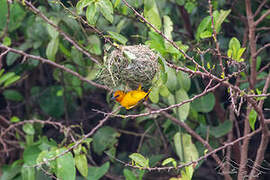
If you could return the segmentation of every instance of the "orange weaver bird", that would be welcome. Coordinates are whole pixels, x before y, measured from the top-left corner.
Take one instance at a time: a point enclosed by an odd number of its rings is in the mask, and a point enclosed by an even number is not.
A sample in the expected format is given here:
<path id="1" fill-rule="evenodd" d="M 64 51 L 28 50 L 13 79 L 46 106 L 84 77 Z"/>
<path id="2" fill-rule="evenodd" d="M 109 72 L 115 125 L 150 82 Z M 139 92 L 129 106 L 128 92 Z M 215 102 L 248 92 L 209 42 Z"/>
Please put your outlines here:
<path id="1" fill-rule="evenodd" d="M 126 93 L 126 92 L 119 90 L 116 91 L 113 96 L 114 96 L 113 99 L 114 99 L 121 104 L 121 106 L 125 107 L 126 109 L 130 109 L 137 105 L 140 101 L 144 101 L 147 100 L 149 94 L 151 90 L 150 88 L 148 91 L 149 92 L 145 92 L 141 89 L 141 85 L 140 84 L 137 90 L 133 90 Z"/>

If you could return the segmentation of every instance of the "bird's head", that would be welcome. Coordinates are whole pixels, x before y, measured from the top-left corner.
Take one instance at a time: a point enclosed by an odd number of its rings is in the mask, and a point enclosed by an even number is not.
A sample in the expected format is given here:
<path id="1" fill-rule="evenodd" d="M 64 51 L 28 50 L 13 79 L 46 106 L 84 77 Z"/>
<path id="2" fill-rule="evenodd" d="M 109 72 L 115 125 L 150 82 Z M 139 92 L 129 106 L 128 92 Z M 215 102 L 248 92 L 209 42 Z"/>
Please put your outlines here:
<path id="1" fill-rule="evenodd" d="M 114 98 L 117 102 L 121 102 L 125 95 L 125 92 L 118 90 L 116 91 L 115 92 L 113 96 L 113 100 Z"/>

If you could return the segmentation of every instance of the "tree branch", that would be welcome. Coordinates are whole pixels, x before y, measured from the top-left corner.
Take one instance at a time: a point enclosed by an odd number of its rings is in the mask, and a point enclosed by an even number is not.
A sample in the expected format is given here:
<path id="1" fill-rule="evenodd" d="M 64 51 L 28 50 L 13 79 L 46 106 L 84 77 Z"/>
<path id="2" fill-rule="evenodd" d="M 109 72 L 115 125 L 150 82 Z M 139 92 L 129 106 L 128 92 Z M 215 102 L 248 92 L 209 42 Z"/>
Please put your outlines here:
<path id="1" fill-rule="evenodd" d="M 270 47 L 270 43 L 268 43 L 264 45 L 264 46 L 257 50 L 256 54 L 255 55 L 256 58 L 265 48 Z"/>
<path id="2" fill-rule="evenodd" d="M 257 63 L 256 56 L 256 44 L 255 31 L 256 23 L 254 23 L 254 17 L 252 13 L 251 7 L 251 3 L 250 0 L 245 0 L 246 7 L 246 11 L 248 23 L 249 37 L 249 42 L 251 57 L 250 77 L 250 89 L 252 89 L 254 90 L 256 82 L 256 74 L 257 76 L 256 67 L 256 61 Z"/>
<path id="3" fill-rule="evenodd" d="M 76 42 L 67 34 L 63 31 L 49 19 L 39 10 L 28 1 L 24 1 L 26 6 L 27 5 L 30 9 L 30 10 L 36 14 L 49 24 L 53 27 L 68 41 L 72 44 L 74 45 L 74 47 L 91 59 L 93 61 L 98 64 L 100 64 L 98 60 L 93 57 L 87 50 Z"/>
<path id="4" fill-rule="evenodd" d="M 262 2 L 261 3 L 254 14 L 254 18 L 255 17 L 260 13 L 262 8 L 265 4 L 267 1 L 268 0 L 265 0 Z"/>
<path id="5" fill-rule="evenodd" d="M 108 90 L 112 90 L 106 86 L 98 84 L 81 76 L 80 74 L 72 70 L 67 68 L 63 65 L 58 64 L 48 59 L 43 58 L 39 56 L 31 55 L 19 50 L 11 48 L 6 46 L 1 43 L 0 44 L 0 49 L 4 49 L 14 53 L 19 54 L 23 56 L 27 59 L 30 58 L 40 61 L 40 62 L 49 64 L 55 67 L 63 70 L 77 77 L 82 81 L 86 82 L 96 87 Z"/>
<path id="6" fill-rule="evenodd" d="M 260 18 L 255 21 L 255 26 L 259 25 L 259 23 L 261 23 L 269 14 L 270 16 L 270 9 L 268 9 Z"/>

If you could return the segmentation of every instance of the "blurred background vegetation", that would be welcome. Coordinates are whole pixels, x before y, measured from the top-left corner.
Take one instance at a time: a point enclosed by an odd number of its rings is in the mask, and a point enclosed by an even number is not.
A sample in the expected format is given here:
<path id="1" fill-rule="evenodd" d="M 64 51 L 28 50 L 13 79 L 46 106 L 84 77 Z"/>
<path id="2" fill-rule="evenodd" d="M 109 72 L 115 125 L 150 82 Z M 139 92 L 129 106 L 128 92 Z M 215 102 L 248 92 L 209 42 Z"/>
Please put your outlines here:
<path id="1" fill-rule="evenodd" d="M 87 179 L 91 180 L 106 179 L 125 179 L 129 180 L 144 179 L 223 179 L 222 171 L 215 157 L 207 155 L 212 150 L 260 128 L 257 111 L 246 98 L 250 95 L 268 94 L 269 90 L 266 82 L 269 78 L 269 62 L 270 24 L 269 1 L 258 0 L 254 1 L 224 0 L 125 0 L 82 0 L 78 1 L 0 0 L 0 165 L 1 180 L 16 179 Z M 147 71 L 138 67 L 147 76 L 151 74 L 150 81 L 144 82 L 127 73 L 128 80 L 119 81 L 117 86 L 104 77 L 110 73 L 110 57 L 113 50 L 118 49 L 128 63 L 124 68 L 130 68 L 133 74 L 138 72 L 134 64 L 139 57 L 145 57 L 131 50 L 127 51 L 125 47 L 139 44 L 147 46 L 157 55 L 158 69 Z M 148 104 L 140 104 L 131 110 L 127 110 L 111 99 L 113 90 L 134 90 L 141 82 L 145 91 L 151 88 Z M 234 171 L 238 172 L 241 165 L 242 144 L 238 142 L 226 147 L 226 151 L 217 151 L 218 159 L 229 167 L 229 175 L 234 179 L 241 178 Z M 250 139 L 247 157 L 250 161 L 249 174 L 254 163 L 259 145 L 265 141 L 258 133 Z M 254 97 L 266 120 L 269 119 L 269 98 Z M 270 154 L 266 151 L 263 158 L 261 179 L 269 178 L 269 168 Z M 247 4 L 249 4 L 255 20 L 263 18 L 252 30 L 247 17 Z M 109 117 L 103 125 L 94 130 L 107 114 L 113 111 L 117 114 Z M 255 55 L 252 51 L 251 31 L 255 34 Z M 182 168 L 174 167 L 193 161 L 194 163 Z M 51 161 L 47 161 L 68 149 L 69 151 Z M 156 167 L 165 167 L 165 170 L 148 170 Z M 145 18 L 141 19 L 127 4 Z M 114 68 L 124 64 L 119 59 Z M 222 84 L 222 80 L 229 82 L 229 86 Z M 161 108 L 160 112 L 146 114 Z M 199 157 L 206 156 L 202 161 L 197 161 Z M 90 137 L 84 137 L 94 129 Z M 230 87 L 239 87 L 238 91 Z M 202 97 L 196 97 L 203 92 Z M 150 26 L 145 20 L 155 27 Z M 264 105 L 259 105 L 260 100 Z"/>

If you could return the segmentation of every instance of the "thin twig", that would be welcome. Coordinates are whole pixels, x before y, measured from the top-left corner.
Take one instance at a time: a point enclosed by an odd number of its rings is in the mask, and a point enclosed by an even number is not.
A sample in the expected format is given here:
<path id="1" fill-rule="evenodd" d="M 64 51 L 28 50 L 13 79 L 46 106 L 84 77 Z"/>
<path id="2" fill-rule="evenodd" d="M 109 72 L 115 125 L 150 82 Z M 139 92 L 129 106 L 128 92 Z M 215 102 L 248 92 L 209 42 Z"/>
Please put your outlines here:
<path id="1" fill-rule="evenodd" d="M 88 133 L 85 135 L 73 145 L 67 149 L 56 156 L 53 157 L 45 160 L 41 163 L 36 164 L 36 165 L 30 167 L 40 167 L 42 165 L 47 163 L 47 162 L 55 160 L 60 157 L 69 152 L 80 145 L 85 140 L 89 137 L 91 136 L 109 119 L 113 113 L 117 112 L 120 109 L 116 109 L 116 110 L 110 113 L 108 113 L 108 114 L 104 119 L 100 120 L 98 124 Z"/>
<path id="2" fill-rule="evenodd" d="M 260 18 L 255 21 L 255 26 L 256 26 L 264 20 L 270 13 L 270 9 L 268 9 Z"/>
<path id="3" fill-rule="evenodd" d="M 257 50 L 256 55 L 255 53 L 256 58 L 265 48 L 270 47 L 270 43 L 265 44 L 264 46 Z"/>
<path id="4" fill-rule="evenodd" d="M 74 47 L 87 56 L 93 61 L 97 64 L 100 64 L 98 60 L 93 57 L 85 48 L 80 45 L 75 41 L 67 34 L 63 31 L 55 24 L 49 19 L 39 10 L 33 5 L 32 6 L 31 2 L 25 0 L 24 2 L 30 9 L 30 10 L 36 14 L 49 24 L 54 28 L 68 41 L 72 44 L 74 45 Z"/>
<path id="5" fill-rule="evenodd" d="M 211 19 L 211 25 L 213 32 L 213 36 L 212 34 L 215 44 L 216 44 L 216 48 L 217 54 L 219 60 L 219 64 L 222 71 L 222 75 L 225 76 L 225 70 L 223 64 L 220 50 L 219 43 L 217 39 L 217 33 L 215 27 L 213 15 L 212 10 L 212 4 L 211 0 L 208 0 L 209 8 L 209 12 Z"/>
<path id="6" fill-rule="evenodd" d="M 270 66 L 270 62 L 267 64 L 259 70 L 259 74 L 260 73 L 269 68 Z"/>
<path id="7" fill-rule="evenodd" d="M 131 115 L 124 115 L 114 114 L 113 116 L 117 117 L 126 118 L 135 118 L 145 116 L 156 114 L 158 114 L 164 111 L 167 111 L 174 108 L 179 107 L 187 103 L 189 103 L 195 100 L 196 99 L 201 97 L 214 90 L 220 86 L 220 83 L 218 83 L 218 84 L 208 89 L 206 89 L 201 93 L 187 100 L 180 102 L 180 103 L 168 106 L 168 107 L 155 110 L 143 113 Z M 102 114 L 106 115 L 109 114 L 95 109 L 92 109 L 95 111 Z"/>
<path id="8" fill-rule="evenodd" d="M 77 77 L 82 81 L 86 82 L 96 87 L 108 90 L 111 90 L 107 86 L 101 85 L 94 82 L 83 77 L 78 73 L 72 70 L 67 68 L 63 65 L 58 64 L 48 59 L 42 58 L 42 57 L 29 54 L 28 54 L 23 51 L 19 50 L 9 47 L 6 46 L 1 43 L 0 44 L 0 48 L 5 49 L 12 52 L 22 55 L 28 59 L 31 58 L 40 61 L 40 62 L 49 64 L 55 67 L 63 70 Z"/>
<path id="9" fill-rule="evenodd" d="M 2 33 L 0 37 L 0 41 L 2 41 L 2 40 L 6 35 L 8 31 L 9 24 L 10 20 L 10 4 L 9 0 L 6 0 L 7 6 L 7 13 L 6 24 L 4 30 L 3 29 Z"/>
<path id="10" fill-rule="evenodd" d="M 168 38 L 159 30 L 152 24 L 143 16 L 138 12 L 125 0 L 123 0 L 123 1 L 127 7 L 131 9 L 136 15 L 142 19 L 142 21 L 149 25 L 153 30 L 159 34 L 175 48 L 184 55 L 185 59 L 186 58 L 195 64 L 196 66 L 197 67 L 205 72 L 205 73 L 210 74 L 205 68 L 197 63 L 192 57 L 188 56 L 188 54 L 186 54 L 183 50 L 178 47 L 176 43 Z"/>
<path id="11" fill-rule="evenodd" d="M 267 1 L 268 0 L 264 0 L 263 3 L 262 1 L 254 14 L 254 18 L 255 17 L 260 13 L 262 8 L 265 4 Z"/>
<path id="12" fill-rule="evenodd" d="M 260 130 L 262 129 L 258 129 L 250 133 L 245 136 L 239 138 L 231 142 L 229 142 L 220 147 L 217 148 L 212 151 L 207 153 L 203 156 L 199 157 L 197 160 L 188 162 L 188 163 L 178 165 L 176 168 L 174 166 L 164 167 L 154 167 L 148 168 L 146 167 L 134 166 L 118 159 L 108 154 L 107 155 L 124 165 L 128 167 L 132 167 L 132 168 L 144 170 L 143 169 L 150 171 L 163 171 L 161 170 L 169 171 L 173 169 L 180 169 L 188 166 L 193 164 L 197 164 L 201 161 L 207 159 L 208 157 L 213 155 L 222 150 L 228 148 L 226 147 L 232 146 L 237 143 L 238 143 L 243 140 L 247 138 L 249 138 L 262 131 Z M 180 121 L 178 120 L 177 120 L 178 122 Z M 270 121 L 269 122 L 270 124 Z"/>

